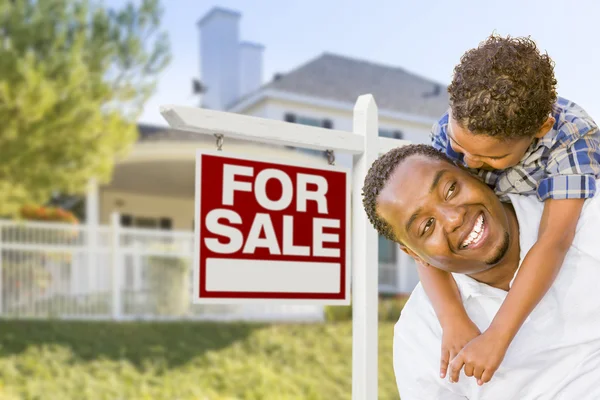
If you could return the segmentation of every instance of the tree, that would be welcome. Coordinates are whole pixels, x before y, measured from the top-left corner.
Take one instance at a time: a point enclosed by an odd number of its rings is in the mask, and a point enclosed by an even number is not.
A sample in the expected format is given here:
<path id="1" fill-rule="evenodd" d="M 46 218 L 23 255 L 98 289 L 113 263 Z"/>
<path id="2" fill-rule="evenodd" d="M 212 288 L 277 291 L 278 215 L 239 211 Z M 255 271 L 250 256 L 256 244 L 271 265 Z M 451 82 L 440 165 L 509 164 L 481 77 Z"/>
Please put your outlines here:
<path id="1" fill-rule="evenodd" d="M 0 215 L 13 216 L 23 203 L 44 203 L 55 193 L 83 193 L 89 178 L 94 177 L 101 183 L 109 182 L 116 159 L 126 155 L 138 137 L 136 123 L 145 103 L 154 92 L 158 75 L 171 61 L 167 34 L 159 30 L 163 11 L 158 0 L 140 0 L 138 6 L 131 3 L 116 11 L 90 0 L 0 0 Z"/>

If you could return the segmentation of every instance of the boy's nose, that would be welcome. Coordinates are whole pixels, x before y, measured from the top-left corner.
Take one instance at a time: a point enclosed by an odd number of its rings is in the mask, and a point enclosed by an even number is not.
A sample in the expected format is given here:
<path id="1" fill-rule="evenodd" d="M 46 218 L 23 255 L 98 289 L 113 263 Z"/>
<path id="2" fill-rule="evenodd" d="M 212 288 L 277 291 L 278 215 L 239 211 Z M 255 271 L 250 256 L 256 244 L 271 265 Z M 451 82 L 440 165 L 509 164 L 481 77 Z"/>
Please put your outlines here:
<path id="1" fill-rule="evenodd" d="M 466 152 L 464 158 L 465 162 L 469 168 L 480 168 L 485 164 L 480 160 L 472 156 L 467 153 Z"/>

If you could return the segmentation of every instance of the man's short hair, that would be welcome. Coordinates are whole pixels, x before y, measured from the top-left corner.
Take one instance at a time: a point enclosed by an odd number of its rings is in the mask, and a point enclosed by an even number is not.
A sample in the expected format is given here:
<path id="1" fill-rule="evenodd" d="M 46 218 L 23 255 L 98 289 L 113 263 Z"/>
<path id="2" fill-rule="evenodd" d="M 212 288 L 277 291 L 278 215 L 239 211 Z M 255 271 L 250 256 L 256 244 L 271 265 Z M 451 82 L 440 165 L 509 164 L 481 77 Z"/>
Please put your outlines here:
<path id="1" fill-rule="evenodd" d="M 448 88 L 452 112 L 452 116 L 461 127 L 468 129 L 471 133 L 492 136 L 502 140 L 523 137 L 531 137 L 538 133 L 550 114 L 557 98 L 556 87 L 557 82 L 554 75 L 554 63 L 547 54 L 541 54 L 536 46 L 535 42 L 528 38 L 515 38 L 492 35 L 477 48 L 467 51 L 461 58 L 460 64 L 455 67 L 452 81 Z"/>
<path id="2" fill-rule="evenodd" d="M 393 231 L 393 229 L 389 223 L 379 216 L 376 210 L 378 196 L 387 183 L 391 175 L 400 164 L 401 162 L 414 155 L 420 155 L 431 158 L 440 160 L 455 165 L 444 153 L 429 145 L 419 144 L 412 144 L 399 147 L 391 150 L 379 157 L 372 165 L 366 175 L 362 190 L 363 202 L 363 206 L 370 221 L 379 234 L 392 241 L 400 243 Z"/>

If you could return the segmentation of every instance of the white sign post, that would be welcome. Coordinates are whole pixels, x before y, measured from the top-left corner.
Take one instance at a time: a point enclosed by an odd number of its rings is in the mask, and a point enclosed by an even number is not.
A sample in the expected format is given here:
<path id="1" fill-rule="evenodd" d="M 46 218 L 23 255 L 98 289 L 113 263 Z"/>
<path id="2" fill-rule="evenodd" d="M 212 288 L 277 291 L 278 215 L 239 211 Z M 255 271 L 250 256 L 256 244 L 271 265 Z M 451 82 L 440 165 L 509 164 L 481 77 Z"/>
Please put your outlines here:
<path id="1" fill-rule="evenodd" d="M 353 400 L 377 399 L 378 389 L 378 241 L 376 232 L 368 220 L 362 204 L 362 188 L 367 171 L 378 156 L 377 140 L 378 136 L 378 118 L 377 107 L 372 96 L 361 96 L 356 103 L 354 110 L 353 132 L 363 138 L 363 153 L 354 156 L 353 183 L 352 254 L 353 280 L 352 285 L 353 307 L 353 361 L 352 396 Z"/>
<path id="2" fill-rule="evenodd" d="M 353 324 L 353 363 L 352 400 L 374 400 L 378 398 L 378 242 L 376 232 L 369 222 L 362 206 L 362 187 L 366 172 L 378 155 L 409 142 L 398 140 L 378 137 L 378 113 L 373 95 L 362 95 L 358 99 L 354 109 L 354 127 L 352 132 L 314 127 L 243 115 L 182 106 L 163 106 L 160 111 L 172 128 L 187 131 L 211 135 L 219 134 L 223 136 L 272 144 L 277 144 L 319 150 L 327 150 L 353 154 L 352 188 L 351 205 L 352 210 L 351 231 L 351 248 Z M 216 299 L 218 303 L 227 299 Z"/>

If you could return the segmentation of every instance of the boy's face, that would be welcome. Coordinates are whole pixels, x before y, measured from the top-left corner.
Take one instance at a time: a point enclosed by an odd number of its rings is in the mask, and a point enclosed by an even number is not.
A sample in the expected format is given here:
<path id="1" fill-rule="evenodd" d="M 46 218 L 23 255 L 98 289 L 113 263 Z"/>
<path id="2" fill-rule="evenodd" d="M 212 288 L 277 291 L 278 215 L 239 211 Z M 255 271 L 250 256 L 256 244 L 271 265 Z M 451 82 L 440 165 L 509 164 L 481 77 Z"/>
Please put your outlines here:
<path id="1" fill-rule="evenodd" d="M 448 127 L 449 127 L 447 135 L 454 151 L 464 155 L 464 160 L 469 168 L 490 170 L 495 169 L 502 170 L 514 166 L 520 162 L 528 148 L 535 139 L 543 137 L 550 129 L 554 123 L 554 119 L 550 117 L 534 137 L 525 137 L 506 140 L 501 140 L 492 136 L 487 136 L 483 134 L 474 134 L 467 129 L 462 127 L 450 116 Z"/>

